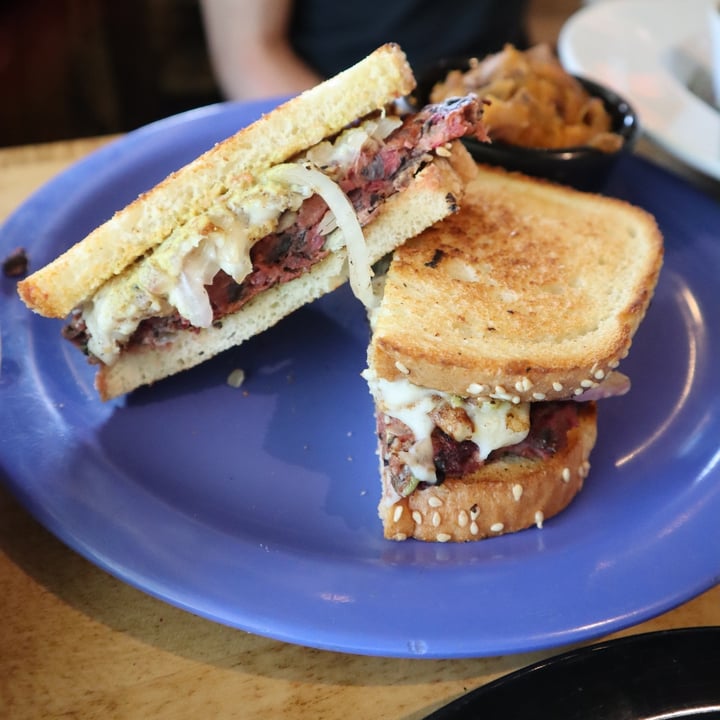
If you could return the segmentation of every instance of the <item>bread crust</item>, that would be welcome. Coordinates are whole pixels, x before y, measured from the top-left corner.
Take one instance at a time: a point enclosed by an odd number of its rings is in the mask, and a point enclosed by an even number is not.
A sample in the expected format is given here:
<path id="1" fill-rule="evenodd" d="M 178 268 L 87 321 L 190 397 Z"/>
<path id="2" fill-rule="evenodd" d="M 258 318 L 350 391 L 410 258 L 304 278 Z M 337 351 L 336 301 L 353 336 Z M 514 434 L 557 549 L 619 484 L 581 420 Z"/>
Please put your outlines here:
<path id="1" fill-rule="evenodd" d="M 294 155 L 340 130 L 349 123 L 409 93 L 415 85 L 413 74 L 401 49 L 396 44 L 386 44 L 349 69 L 290 100 L 208 151 L 145 193 L 55 260 L 18 283 L 18 292 L 28 307 L 42 315 L 61 318 L 94 293 L 109 278 L 122 272 L 130 263 L 162 242 L 176 226 L 181 225 L 210 207 L 228 186 L 241 187 L 252 184 L 257 173 Z"/>
<path id="2" fill-rule="evenodd" d="M 416 490 L 407 497 L 398 499 L 390 484 L 389 472 L 381 465 L 383 495 L 379 507 L 385 539 L 401 541 L 411 538 L 434 542 L 467 542 L 518 531 L 534 526 L 542 527 L 543 523 L 566 508 L 581 490 L 589 471 L 589 455 L 596 441 L 597 429 L 596 404 L 579 403 L 579 424 L 568 432 L 566 447 L 547 459 L 509 458 L 490 462 L 466 478 L 448 478 L 441 484 Z"/>
<path id="3" fill-rule="evenodd" d="M 467 184 L 462 210 L 398 248 L 388 273 L 383 304 L 376 315 L 370 361 L 379 376 L 393 381 L 401 376 L 418 385 L 464 396 L 493 397 L 514 402 L 565 399 L 600 385 L 628 353 L 634 333 L 646 313 L 656 285 L 663 258 L 662 237 L 654 219 L 643 210 L 616 199 L 586 193 L 493 168 L 480 167 L 478 177 Z"/>
<path id="4" fill-rule="evenodd" d="M 237 312 L 223 319 L 220 327 L 212 326 L 205 329 L 178 332 L 175 341 L 161 346 L 142 346 L 122 353 L 113 365 L 100 366 L 95 383 L 101 398 L 107 400 L 201 363 L 271 327 L 295 310 L 336 288 L 347 280 L 347 256 L 344 248 L 331 254 L 300 277 L 262 292 Z M 401 242 L 457 210 L 464 186 L 463 178 L 473 174 L 474 166 L 462 144 L 457 142 L 449 158 L 437 158 L 420 172 L 408 187 L 388 199 L 375 214 L 373 221 L 364 228 L 364 234 L 373 263 L 394 249 Z"/>

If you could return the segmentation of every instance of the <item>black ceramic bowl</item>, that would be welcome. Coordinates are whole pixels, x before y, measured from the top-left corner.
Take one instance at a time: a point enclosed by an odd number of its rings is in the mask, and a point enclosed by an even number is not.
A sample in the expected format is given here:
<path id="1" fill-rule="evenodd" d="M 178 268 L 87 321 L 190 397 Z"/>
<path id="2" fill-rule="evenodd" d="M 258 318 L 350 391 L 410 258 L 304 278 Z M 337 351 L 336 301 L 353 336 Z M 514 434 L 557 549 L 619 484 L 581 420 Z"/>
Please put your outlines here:
<path id="1" fill-rule="evenodd" d="M 592 97 L 600 97 L 612 120 L 612 130 L 623 138 L 622 147 L 615 153 L 604 152 L 591 147 L 582 146 L 553 149 L 526 148 L 498 142 L 487 143 L 465 138 L 464 143 L 476 161 L 539 177 L 545 178 L 581 189 L 596 191 L 602 189 L 613 167 L 621 155 L 630 152 L 639 134 L 639 125 L 637 115 L 629 103 L 613 91 L 591 80 L 575 76 Z M 444 79 L 451 69 L 468 70 L 469 59 L 452 61 L 442 61 L 420 76 L 417 87 L 409 101 L 421 107 L 428 102 L 433 86 Z"/>

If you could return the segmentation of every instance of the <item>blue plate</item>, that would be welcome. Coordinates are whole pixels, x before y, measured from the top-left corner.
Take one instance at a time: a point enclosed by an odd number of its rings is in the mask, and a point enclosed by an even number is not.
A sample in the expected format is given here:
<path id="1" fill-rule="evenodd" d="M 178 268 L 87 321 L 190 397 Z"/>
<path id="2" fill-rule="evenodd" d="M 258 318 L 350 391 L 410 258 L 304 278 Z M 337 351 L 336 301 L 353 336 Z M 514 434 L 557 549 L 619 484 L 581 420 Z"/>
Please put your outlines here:
<path id="1" fill-rule="evenodd" d="M 587 640 L 641 621 L 669 609 L 715 584 L 720 577 L 720 380 L 716 363 L 720 353 L 720 211 L 713 201 L 642 160 L 628 157 L 616 168 L 607 191 L 655 212 L 666 238 L 666 261 L 656 296 L 623 369 L 634 379 L 631 394 L 601 403 L 598 442 L 586 488 L 567 511 L 537 529 L 466 545 L 385 542 L 376 512 L 379 490 L 372 403 L 361 376 L 368 334 L 363 308 L 344 288 L 303 309 L 259 337 L 192 370 L 108 404 L 101 404 L 92 388 L 93 370 L 60 335 L 61 322 L 33 316 L 16 298 L 14 282 L 2 277 L 0 319 L 3 353 L 0 380 L 0 474 L 25 505 L 56 536 L 108 572 L 153 595 L 199 615 L 258 634 L 320 648 L 375 655 L 444 658 L 515 653 Z M 0 231 L 0 256 L 25 245 L 33 268 L 40 267 L 120 207 L 174 169 L 268 110 L 273 103 L 213 106 L 153 124 L 101 149 L 57 177 L 23 204 Z M 225 383 L 234 368 L 244 368 L 248 378 L 240 390 Z"/>

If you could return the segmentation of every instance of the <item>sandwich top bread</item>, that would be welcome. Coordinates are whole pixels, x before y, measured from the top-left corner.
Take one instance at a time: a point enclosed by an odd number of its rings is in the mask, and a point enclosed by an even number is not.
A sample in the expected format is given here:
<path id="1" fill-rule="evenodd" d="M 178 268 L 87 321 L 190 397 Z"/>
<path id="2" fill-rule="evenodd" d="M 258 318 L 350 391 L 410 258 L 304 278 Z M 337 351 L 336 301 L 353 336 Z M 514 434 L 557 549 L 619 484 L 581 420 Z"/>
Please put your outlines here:
<path id="1" fill-rule="evenodd" d="M 385 278 L 383 300 L 371 316 L 373 330 L 365 375 L 376 404 L 382 495 L 379 510 L 386 537 L 397 540 L 468 541 L 519 530 L 543 522 L 566 507 L 582 486 L 589 469 L 589 456 L 596 439 L 596 400 L 628 391 L 630 380 L 617 370 L 650 303 L 662 264 L 663 240 L 652 216 L 624 202 L 489 168 L 481 168 L 476 178 L 467 184 L 461 210 L 396 249 Z"/>
<path id="2" fill-rule="evenodd" d="M 466 188 L 461 212 L 410 240 L 395 254 L 381 309 L 376 314 L 372 351 L 374 364 L 385 378 L 404 377 L 414 383 L 456 394 L 522 401 L 565 399 L 599 387 L 627 354 L 634 334 L 648 307 L 662 263 L 662 238 L 654 220 L 646 211 L 616 199 L 574 191 L 565 187 L 485 167 Z"/>

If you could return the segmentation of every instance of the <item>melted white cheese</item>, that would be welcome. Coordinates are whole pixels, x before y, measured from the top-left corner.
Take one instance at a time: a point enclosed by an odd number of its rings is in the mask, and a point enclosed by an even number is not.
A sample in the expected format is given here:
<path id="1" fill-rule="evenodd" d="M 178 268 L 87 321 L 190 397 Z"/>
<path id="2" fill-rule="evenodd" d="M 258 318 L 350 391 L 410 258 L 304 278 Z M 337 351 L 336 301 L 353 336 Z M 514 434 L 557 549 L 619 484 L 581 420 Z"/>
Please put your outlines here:
<path id="1" fill-rule="evenodd" d="M 463 398 L 436 390 L 420 387 L 403 378 L 392 381 L 376 377 L 369 369 L 363 373 L 380 411 L 400 421 L 410 429 L 414 436 L 414 445 L 401 458 L 409 467 L 414 477 L 421 481 L 433 483 L 437 481 L 433 460 L 431 434 L 435 426 L 431 415 L 435 409 L 447 404 L 464 409 L 471 423 L 473 430 L 470 438 L 478 448 L 480 458 L 484 460 L 494 450 L 521 442 L 527 435 L 530 427 L 529 412 L 529 403 L 516 404 L 506 401 Z"/>

